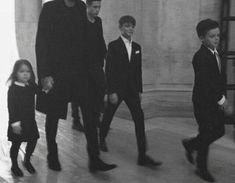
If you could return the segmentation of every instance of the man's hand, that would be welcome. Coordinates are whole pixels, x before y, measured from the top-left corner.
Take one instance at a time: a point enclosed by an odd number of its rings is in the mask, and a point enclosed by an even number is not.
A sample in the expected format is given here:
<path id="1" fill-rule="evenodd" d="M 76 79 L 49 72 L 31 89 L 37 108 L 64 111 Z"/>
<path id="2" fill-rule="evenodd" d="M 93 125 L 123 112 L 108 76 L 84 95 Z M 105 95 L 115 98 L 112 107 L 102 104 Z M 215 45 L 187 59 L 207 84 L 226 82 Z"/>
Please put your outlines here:
<path id="1" fill-rule="evenodd" d="M 234 113 L 234 109 L 232 105 L 228 105 L 224 110 L 225 115 L 228 116 L 232 116 Z"/>
<path id="2" fill-rule="evenodd" d="M 234 110 L 233 106 L 229 104 L 228 100 L 226 98 L 225 102 L 221 105 L 221 107 L 224 112 L 226 116 L 229 116 L 233 115 L 234 111 Z"/>
<path id="3" fill-rule="evenodd" d="M 21 134 L 22 130 L 21 123 L 20 121 L 18 122 L 16 122 L 11 125 L 13 130 L 13 133 L 18 134 L 18 135 Z"/>
<path id="4" fill-rule="evenodd" d="M 221 106 L 222 110 L 225 110 L 228 106 L 229 104 L 227 99 L 226 98 L 224 102 Z"/>
<path id="5" fill-rule="evenodd" d="M 50 76 L 43 78 L 41 82 L 42 82 L 42 89 L 45 91 L 49 91 L 53 88 L 54 82 L 53 78 Z"/>
<path id="6" fill-rule="evenodd" d="M 109 95 L 109 99 L 110 103 L 114 104 L 115 106 L 117 104 L 119 99 L 118 100 L 118 96 L 117 93 L 114 93 Z"/>

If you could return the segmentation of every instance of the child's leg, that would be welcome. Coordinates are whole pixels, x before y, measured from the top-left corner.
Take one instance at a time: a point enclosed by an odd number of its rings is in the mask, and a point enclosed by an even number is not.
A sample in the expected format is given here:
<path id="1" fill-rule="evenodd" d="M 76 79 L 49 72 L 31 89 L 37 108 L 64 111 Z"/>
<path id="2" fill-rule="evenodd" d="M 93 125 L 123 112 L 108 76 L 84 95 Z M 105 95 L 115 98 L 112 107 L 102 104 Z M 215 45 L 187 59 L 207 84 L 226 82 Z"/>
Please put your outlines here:
<path id="1" fill-rule="evenodd" d="M 37 142 L 37 140 L 31 140 L 33 141 L 29 141 L 27 144 L 26 149 L 26 153 L 25 157 L 24 162 L 23 164 L 30 174 L 31 173 L 35 173 L 35 170 L 30 161 L 30 159 L 35 149 Z"/>
<path id="2" fill-rule="evenodd" d="M 21 143 L 22 142 L 17 142 L 13 141 L 12 144 L 11 148 L 10 149 L 10 157 L 12 162 L 12 166 L 18 167 L 18 163 L 17 159 L 19 150 Z"/>
<path id="3" fill-rule="evenodd" d="M 17 159 L 19 150 L 21 143 L 22 142 L 18 142 L 14 141 L 13 140 L 12 145 L 10 149 L 10 156 L 12 163 L 11 171 L 12 171 L 15 176 L 17 176 L 22 177 L 23 175 L 23 173 L 20 168 L 19 168 Z"/>
<path id="4" fill-rule="evenodd" d="M 30 141 L 27 143 L 26 150 L 25 161 L 27 161 L 25 162 L 30 161 L 30 159 L 35 149 L 37 142 L 37 140 L 34 140 Z"/>

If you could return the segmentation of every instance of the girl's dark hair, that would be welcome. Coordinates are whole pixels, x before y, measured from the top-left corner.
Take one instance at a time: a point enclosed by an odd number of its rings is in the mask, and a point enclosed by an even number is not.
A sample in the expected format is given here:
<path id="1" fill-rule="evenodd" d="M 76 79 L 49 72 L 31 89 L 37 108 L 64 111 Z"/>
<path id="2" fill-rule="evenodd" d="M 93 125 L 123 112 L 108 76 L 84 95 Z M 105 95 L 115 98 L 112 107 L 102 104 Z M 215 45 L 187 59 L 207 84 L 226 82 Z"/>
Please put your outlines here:
<path id="1" fill-rule="evenodd" d="M 20 59 L 16 61 L 14 65 L 13 70 L 8 80 L 7 81 L 10 85 L 11 86 L 16 80 L 17 82 L 17 73 L 22 65 L 26 65 L 29 68 L 31 77 L 30 78 L 29 82 L 31 83 L 35 83 L 35 77 L 31 63 L 28 60 L 24 59 Z"/>

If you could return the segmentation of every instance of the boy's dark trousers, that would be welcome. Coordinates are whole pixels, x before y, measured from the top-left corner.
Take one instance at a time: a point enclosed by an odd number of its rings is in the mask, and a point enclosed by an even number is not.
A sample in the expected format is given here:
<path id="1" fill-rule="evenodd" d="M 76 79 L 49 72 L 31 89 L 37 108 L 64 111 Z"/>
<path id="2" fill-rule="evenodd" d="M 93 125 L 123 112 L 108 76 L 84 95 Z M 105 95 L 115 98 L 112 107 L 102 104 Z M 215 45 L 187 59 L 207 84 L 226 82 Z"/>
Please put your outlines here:
<path id="1" fill-rule="evenodd" d="M 135 130 L 137 141 L 139 156 L 141 157 L 145 155 L 146 151 L 146 137 L 145 133 L 144 116 L 141 106 L 139 95 L 138 93 L 134 93 L 129 90 L 127 93 L 122 96 L 118 96 L 119 99 L 117 104 L 116 105 L 112 104 L 109 102 L 107 107 L 105 110 L 103 120 L 101 124 L 100 131 L 100 139 L 105 139 L 107 135 L 114 115 L 118 107 L 122 101 L 124 101 L 129 109 L 131 113 L 135 126 Z"/>
<path id="2" fill-rule="evenodd" d="M 198 151 L 197 152 L 197 160 L 196 158 L 197 164 L 197 168 L 203 171 L 207 171 L 207 161 L 208 157 L 209 145 L 224 135 L 224 113 L 220 108 L 219 110 L 219 106 L 215 106 L 210 108 L 201 108 L 201 107 L 194 104 L 194 114 L 197 122 L 199 126 L 199 133 L 196 137 L 191 139 L 188 143 L 188 147 L 192 150 Z"/>

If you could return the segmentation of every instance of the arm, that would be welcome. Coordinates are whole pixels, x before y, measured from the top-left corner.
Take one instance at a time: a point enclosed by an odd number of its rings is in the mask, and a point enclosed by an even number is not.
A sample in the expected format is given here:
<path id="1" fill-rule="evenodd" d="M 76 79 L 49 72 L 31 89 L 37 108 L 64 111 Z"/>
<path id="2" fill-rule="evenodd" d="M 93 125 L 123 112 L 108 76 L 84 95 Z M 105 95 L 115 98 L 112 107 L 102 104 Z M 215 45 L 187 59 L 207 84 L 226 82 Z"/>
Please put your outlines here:
<path id="1" fill-rule="evenodd" d="M 100 37 L 101 41 L 100 39 L 101 45 L 101 52 L 102 64 L 102 68 L 104 65 L 104 59 L 107 52 L 106 44 L 104 39 L 103 32 L 102 21 L 100 18 Z"/>
<path id="2" fill-rule="evenodd" d="M 8 96 L 7 100 L 8 104 L 9 122 L 11 125 L 15 123 L 17 124 L 19 123 L 21 119 L 20 118 L 20 110 L 19 99 L 16 94 L 14 90 L 12 89 L 14 88 L 9 88 L 8 92 Z"/>
<path id="3" fill-rule="evenodd" d="M 213 96 L 214 100 L 218 103 L 223 97 L 225 94 L 222 88 L 220 87 L 219 80 L 216 79 L 215 72 L 211 71 L 211 70 L 213 67 L 213 65 L 209 63 L 211 62 L 205 60 L 202 56 L 195 56 L 193 61 L 193 65 L 198 82 L 204 87 L 204 90 L 208 91 L 209 94 Z"/>
<path id="4" fill-rule="evenodd" d="M 109 94 L 116 93 L 118 93 L 119 88 L 118 83 L 118 74 L 121 74 L 121 72 L 119 72 L 119 67 L 118 63 L 117 56 L 115 53 L 114 47 L 110 44 L 109 43 L 108 49 L 106 61 L 106 70 L 105 70 Z"/>
<path id="5" fill-rule="evenodd" d="M 49 64 L 49 60 L 50 61 L 48 56 L 50 39 L 52 26 L 53 26 L 52 22 L 53 10 L 50 5 L 52 4 L 48 3 L 44 4 L 44 5 L 39 18 L 38 28 L 36 38 L 36 54 L 37 68 L 38 78 L 41 79 L 51 75 Z"/>
<path id="6" fill-rule="evenodd" d="M 138 65 L 137 68 L 137 76 L 138 90 L 139 93 L 143 93 L 143 88 L 142 73 L 142 53 L 141 46 L 139 50 L 140 50 Z"/>

